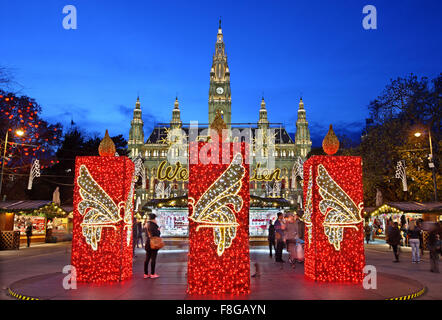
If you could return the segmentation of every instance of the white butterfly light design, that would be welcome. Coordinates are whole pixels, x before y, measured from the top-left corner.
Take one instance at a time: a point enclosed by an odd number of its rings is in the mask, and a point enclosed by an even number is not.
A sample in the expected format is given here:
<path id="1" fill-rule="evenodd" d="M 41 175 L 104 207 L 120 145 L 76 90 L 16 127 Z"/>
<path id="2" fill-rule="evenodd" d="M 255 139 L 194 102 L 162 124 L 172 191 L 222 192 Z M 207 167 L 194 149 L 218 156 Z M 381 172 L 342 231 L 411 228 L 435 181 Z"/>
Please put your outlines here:
<path id="1" fill-rule="evenodd" d="M 97 250 L 99 241 L 101 240 L 102 231 L 104 227 L 116 229 L 116 224 L 123 220 L 125 224 L 124 228 L 127 229 L 127 244 L 129 246 L 132 232 L 132 216 L 134 185 L 132 180 L 130 191 L 126 202 L 122 201 L 117 205 L 112 199 L 93 178 L 85 165 L 81 165 L 79 171 L 77 182 L 80 189 L 79 192 L 82 199 L 78 205 L 78 211 L 83 216 L 83 220 L 81 224 L 83 236 L 86 238 L 86 242 L 91 246 L 93 250 Z M 124 216 L 119 215 L 122 208 L 124 211 Z"/>
<path id="2" fill-rule="evenodd" d="M 308 245 L 312 244 L 311 243 L 312 237 L 312 219 L 313 205 L 312 198 L 313 186 L 312 167 L 310 167 L 307 191 L 305 207 L 305 210 L 302 219 L 304 221 L 306 228 L 307 226 L 308 240 L 309 238 Z"/>
<path id="3" fill-rule="evenodd" d="M 343 241 L 344 228 L 352 228 L 358 230 L 357 224 L 362 223 L 362 218 L 361 213 L 363 209 L 363 202 L 359 203 L 358 207 L 349 196 L 331 177 L 323 165 L 319 163 L 318 170 L 317 183 L 322 200 L 319 203 L 319 209 L 321 213 L 325 215 L 324 222 L 323 221 L 324 232 L 327 236 L 330 244 L 334 246 L 335 250 L 340 250 L 342 239 Z"/>
<path id="4" fill-rule="evenodd" d="M 230 247 L 236 235 L 238 225 L 235 214 L 241 210 L 243 205 L 243 199 L 238 194 L 242 186 L 242 179 L 245 174 L 245 169 L 242 164 L 243 160 L 241 153 L 234 154 L 233 160 L 228 167 L 202 195 L 195 205 L 195 198 L 189 197 L 189 202 L 192 207 L 192 215 L 188 218 L 199 224 L 196 229 L 197 232 L 200 228 L 213 228 L 214 236 L 214 241 L 217 246 L 217 251 L 218 257 L 222 255 L 226 249 Z M 233 210 L 228 205 L 228 204 L 233 205 Z"/>

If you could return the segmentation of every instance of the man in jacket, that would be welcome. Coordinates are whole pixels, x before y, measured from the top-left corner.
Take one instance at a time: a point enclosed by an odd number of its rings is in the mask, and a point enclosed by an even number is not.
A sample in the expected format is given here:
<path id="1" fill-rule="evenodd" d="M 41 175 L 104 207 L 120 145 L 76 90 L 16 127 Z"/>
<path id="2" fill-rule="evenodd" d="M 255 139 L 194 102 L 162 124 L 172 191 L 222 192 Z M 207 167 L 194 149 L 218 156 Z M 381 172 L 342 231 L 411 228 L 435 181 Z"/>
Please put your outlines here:
<path id="1" fill-rule="evenodd" d="M 274 224 L 275 232 L 276 245 L 275 256 L 275 261 L 278 262 L 285 262 L 282 258 L 282 253 L 284 245 L 284 235 L 285 225 L 283 216 L 282 212 L 278 212 L 277 216 L 277 220 Z"/>
<path id="2" fill-rule="evenodd" d="M 393 249 L 395 259 L 396 260 L 392 262 L 399 262 L 399 253 L 398 249 L 401 240 L 401 236 L 398 223 L 394 221 L 394 223 L 388 234 L 388 243 L 390 244 Z"/>

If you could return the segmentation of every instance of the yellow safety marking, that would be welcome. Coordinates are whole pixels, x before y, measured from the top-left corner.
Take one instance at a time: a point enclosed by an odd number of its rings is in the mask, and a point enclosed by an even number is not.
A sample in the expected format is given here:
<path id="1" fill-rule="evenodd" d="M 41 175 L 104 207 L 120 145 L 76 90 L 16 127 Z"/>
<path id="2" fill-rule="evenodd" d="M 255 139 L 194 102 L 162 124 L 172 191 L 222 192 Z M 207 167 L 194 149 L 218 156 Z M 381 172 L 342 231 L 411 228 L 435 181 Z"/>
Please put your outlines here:
<path id="1" fill-rule="evenodd" d="M 424 287 L 424 288 L 417 292 L 409 295 L 399 297 L 395 297 L 387 299 L 385 300 L 410 300 L 420 296 L 425 293 L 426 289 L 426 287 Z"/>
<path id="2" fill-rule="evenodd" d="M 37 298 L 35 298 L 22 295 L 17 293 L 13 291 L 9 288 L 8 289 L 9 295 L 10 295 L 15 298 L 19 300 L 40 300 Z"/>

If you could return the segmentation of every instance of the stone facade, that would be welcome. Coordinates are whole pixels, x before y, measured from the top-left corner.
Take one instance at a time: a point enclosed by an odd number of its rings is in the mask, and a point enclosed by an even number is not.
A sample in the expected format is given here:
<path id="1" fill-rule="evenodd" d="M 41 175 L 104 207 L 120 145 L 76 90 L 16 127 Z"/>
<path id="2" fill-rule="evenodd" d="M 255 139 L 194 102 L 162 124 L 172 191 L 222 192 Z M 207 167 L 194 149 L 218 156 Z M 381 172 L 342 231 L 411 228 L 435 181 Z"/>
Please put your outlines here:
<path id="1" fill-rule="evenodd" d="M 252 177 L 259 162 L 262 167 L 259 156 L 264 158 L 273 155 L 274 159 L 274 167 L 280 170 L 280 181 L 250 181 L 250 188 L 251 195 L 265 198 L 274 197 L 282 197 L 295 206 L 302 195 L 302 184 L 296 174 L 296 168 L 300 158 L 303 162 L 311 148 L 311 143 L 306 114 L 302 98 L 299 103 L 295 139 L 291 138 L 282 124 L 269 122 L 267 115 L 267 107 L 263 96 L 258 112 L 256 125 L 231 123 L 230 71 L 228 67 L 222 31 L 220 23 L 218 31 L 215 51 L 210 72 L 210 81 L 208 105 L 209 115 L 209 125 L 214 121 L 216 113 L 220 112 L 225 123 L 232 134 L 248 132 L 252 146 L 253 161 L 250 166 L 250 176 Z M 142 114 L 140 101 L 137 99 L 130 131 L 128 145 L 130 158 L 143 157 L 146 174 L 146 188 L 138 188 L 136 195 L 142 205 L 151 199 L 180 197 L 187 195 L 187 180 L 181 179 L 161 182 L 157 176 L 160 165 L 169 156 L 181 157 L 180 165 L 187 170 L 187 160 L 188 146 L 186 142 L 191 128 L 191 124 L 186 124 L 181 121 L 179 102 L 177 97 L 172 110 L 172 118 L 169 124 L 159 124 L 151 132 L 146 142 L 144 140 Z M 206 137 L 208 125 L 204 127 L 198 126 L 197 136 Z M 175 166 L 175 162 L 165 164 L 169 166 Z M 263 133 L 265 139 L 259 139 Z M 177 168 L 173 167 L 172 172 Z"/>

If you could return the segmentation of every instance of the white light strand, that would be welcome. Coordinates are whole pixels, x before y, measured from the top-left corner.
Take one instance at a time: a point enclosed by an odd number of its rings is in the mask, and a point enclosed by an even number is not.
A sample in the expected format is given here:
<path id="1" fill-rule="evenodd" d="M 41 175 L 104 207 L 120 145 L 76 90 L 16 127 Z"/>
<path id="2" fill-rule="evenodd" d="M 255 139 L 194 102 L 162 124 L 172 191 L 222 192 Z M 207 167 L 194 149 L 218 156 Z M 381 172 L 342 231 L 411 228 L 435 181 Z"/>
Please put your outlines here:
<path id="1" fill-rule="evenodd" d="M 31 190 L 32 188 L 34 178 L 39 177 L 40 177 L 40 166 L 39 161 L 38 159 L 34 159 L 30 170 L 30 174 L 28 182 L 28 190 Z"/>
<path id="2" fill-rule="evenodd" d="M 397 162 L 395 178 L 400 179 L 401 179 L 403 188 L 404 193 L 405 192 L 408 190 L 407 181 L 406 171 L 405 160 L 401 160 Z"/>
<path id="3" fill-rule="evenodd" d="M 213 228 L 214 234 L 214 241 L 217 246 L 217 253 L 220 257 L 224 252 L 224 250 L 230 247 L 236 235 L 238 224 L 236 219 L 235 212 L 237 213 L 242 209 L 243 203 L 243 199 L 238 194 L 242 187 L 242 179 L 245 174 L 245 169 L 242 163 L 243 159 L 241 154 L 237 153 L 233 158 L 233 160 L 229 166 L 212 184 L 203 194 L 195 205 L 195 199 L 189 196 L 189 202 L 192 207 L 192 215 L 188 218 L 199 224 L 196 229 L 197 232 L 201 228 Z M 234 210 L 227 206 L 227 204 L 233 205 Z"/>
<path id="4" fill-rule="evenodd" d="M 339 251 L 343 236 L 344 228 L 353 228 L 358 230 L 357 224 L 359 224 L 362 220 L 361 214 L 363 207 L 363 203 L 362 202 L 357 206 L 351 198 L 331 177 L 323 165 L 319 163 L 318 170 L 318 175 L 316 181 L 319 188 L 319 193 L 323 199 L 319 203 L 320 212 L 325 216 L 323 224 L 324 232 L 327 236 L 330 244 L 334 246 L 335 250 Z"/>

